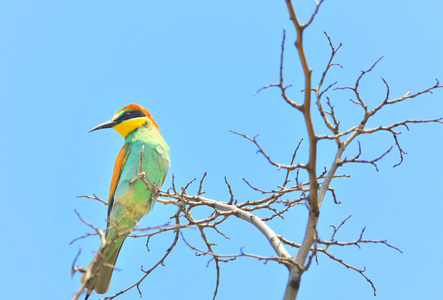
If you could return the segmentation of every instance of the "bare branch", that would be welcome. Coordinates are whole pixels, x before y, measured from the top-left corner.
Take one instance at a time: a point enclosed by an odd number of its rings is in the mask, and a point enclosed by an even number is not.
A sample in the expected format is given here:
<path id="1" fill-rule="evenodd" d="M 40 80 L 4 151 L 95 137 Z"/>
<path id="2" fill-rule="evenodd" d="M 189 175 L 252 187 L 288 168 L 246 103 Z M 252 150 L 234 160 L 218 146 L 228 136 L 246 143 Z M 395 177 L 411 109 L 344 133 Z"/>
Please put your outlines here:
<path id="1" fill-rule="evenodd" d="M 207 172 L 205 172 L 200 182 L 199 190 L 198 191 L 197 195 L 201 195 L 205 193 L 206 192 L 202 191 L 203 184 L 204 180 L 207 175 Z"/>
<path id="2" fill-rule="evenodd" d="M 402 148 L 399 143 L 398 139 L 398 135 L 402 133 L 401 132 L 397 132 L 392 129 L 402 126 L 404 126 L 408 131 L 409 129 L 408 124 L 415 124 L 432 123 L 436 123 L 443 124 L 443 118 L 437 118 L 439 119 L 423 120 L 407 120 L 392 124 L 388 126 L 382 126 L 374 128 L 367 129 L 363 129 L 359 131 L 359 134 L 369 134 L 381 131 L 386 131 L 391 133 L 393 138 L 394 138 L 395 144 L 398 150 L 400 158 L 400 161 L 396 164 L 393 166 L 395 167 L 399 166 L 403 161 L 403 154 L 407 154 L 406 153 Z"/>
<path id="3" fill-rule="evenodd" d="M 163 196 L 171 198 L 176 199 L 175 201 L 171 200 L 171 202 L 180 207 L 180 202 L 184 201 L 191 205 L 196 205 L 200 204 L 214 208 L 222 212 L 218 213 L 222 216 L 223 212 L 233 215 L 250 223 L 260 230 L 268 240 L 274 249 L 278 256 L 285 257 L 290 257 L 289 253 L 288 253 L 284 247 L 278 239 L 274 231 L 268 226 L 261 219 L 254 215 L 234 205 L 229 204 L 210 199 L 205 198 L 200 196 L 192 196 L 177 194 L 173 194 L 169 192 L 163 192 L 162 195 Z"/>
<path id="4" fill-rule="evenodd" d="M 292 156 L 292 158 L 290 164 L 291 165 L 293 165 L 298 151 L 300 147 L 303 140 L 304 139 L 301 139 L 296 148 Z M 282 189 L 290 182 L 289 177 L 289 173 L 290 175 L 291 170 L 287 169 L 287 171 L 285 179 L 282 186 Z"/>
<path id="5" fill-rule="evenodd" d="M 377 172 L 379 171 L 378 167 L 376 163 L 377 162 L 382 159 L 382 158 L 392 150 L 392 146 L 380 156 L 372 160 L 363 160 L 359 159 L 360 156 L 362 152 L 361 151 L 361 146 L 360 141 L 358 141 L 359 151 L 359 152 L 354 158 L 350 159 L 345 158 L 342 162 L 342 164 L 349 163 L 359 163 L 370 164 L 374 166 Z"/>
<path id="6" fill-rule="evenodd" d="M 281 91 L 283 99 L 290 105 L 300 111 L 302 110 L 302 105 L 298 104 L 289 98 L 286 92 L 287 89 L 293 85 L 289 85 L 285 86 L 284 83 L 284 74 L 283 70 L 284 66 L 284 56 L 285 46 L 286 32 L 284 28 L 283 30 L 283 38 L 281 47 L 280 64 L 280 79 L 279 83 L 277 83 L 269 84 L 257 90 L 258 91 L 254 94 L 256 95 L 261 91 L 268 88 L 273 87 L 279 87 Z"/>
<path id="7" fill-rule="evenodd" d="M 240 250 L 240 254 L 221 254 L 211 253 L 208 251 L 203 250 L 196 247 L 192 245 L 185 239 L 183 235 L 182 234 L 182 238 L 185 243 L 188 247 L 204 256 L 205 255 L 210 254 L 215 257 L 217 257 L 220 261 L 223 257 L 223 259 L 228 261 L 232 261 L 239 257 L 246 257 L 257 258 L 255 259 L 266 261 L 264 262 L 271 261 L 275 261 L 285 265 L 292 265 L 296 264 L 289 258 L 275 257 L 269 257 L 261 256 L 253 254 L 245 253 L 243 250 L 244 246 Z"/>
<path id="8" fill-rule="evenodd" d="M 80 196 L 76 196 L 76 198 L 85 198 L 95 200 L 100 202 L 104 204 L 104 205 L 108 205 L 109 204 L 105 201 L 99 198 L 94 194 L 93 195 L 93 196 L 82 195 Z"/>
<path id="9" fill-rule="evenodd" d="M 321 76 L 318 87 L 316 89 L 317 97 L 321 98 L 323 94 L 329 90 L 332 86 L 336 84 L 336 82 L 330 85 L 324 90 L 321 93 L 320 90 L 329 71 L 332 66 L 340 66 L 338 67 L 343 68 L 341 65 L 332 63 L 335 56 L 338 51 L 342 46 L 341 42 L 338 47 L 334 47 L 331 39 L 328 34 L 324 32 L 328 40 L 331 50 L 331 54 L 328 62 L 326 67 Z"/>
<path id="10" fill-rule="evenodd" d="M 87 270 L 85 268 L 77 267 L 75 265 L 79 256 L 80 256 L 81 252 L 81 247 L 79 247 L 79 250 L 76 256 L 75 257 L 71 267 L 71 275 L 72 275 L 76 274 L 74 273 L 78 271 L 82 273 L 83 273 Z"/>
<path id="11" fill-rule="evenodd" d="M 353 245 L 359 247 L 357 248 L 361 248 L 359 244 L 371 243 L 374 244 L 383 244 L 398 251 L 398 252 L 403 253 L 400 249 L 390 244 L 385 240 L 367 240 L 363 239 L 363 237 L 366 227 L 363 228 L 358 239 L 354 241 L 348 242 L 339 242 L 334 240 L 335 237 L 338 231 L 352 216 L 353 215 L 350 215 L 342 221 L 338 227 L 334 226 L 335 225 L 330 225 L 334 230 L 332 235 L 329 241 L 324 241 L 320 240 L 316 241 L 320 244 L 323 244 L 327 246 L 323 249 L 326 251 L 328 250 L 329 246 L 333 245 L 344 246 L 348 246 Z"/>
<path id="12" fill-rule="evenodd" d="M 224 177 L 226 185 L 227 185 L 230 195 L 231 196 L 229 202 L 227 203 L 232 204 L 234 201 L 234 195 L 232 191 L 232 189 L 229 183 L 228 182 L 226 177 Z"/>
<path id="13" fill-rule="evenodd" d="M 262 153 L 268 161 L 269 163 L 275 166 L 279 169 L 296 170 L 294 169 L 301 168 L 306 168 L 306 165 L 301 164 L 293 165 L 286 165 L 277 163 L 272 160 L 269 155 L 265 153 L 261 146 L 257 143 L 256 137 L 252 138 L 242 133 L 237 132 L 232 130 L 229 131 L 233 133 L 241 136 L 249 140 L 255 144 L 257 146 L 259 150 L 256 152 L 261 153 Z"/>
<path id="14" fill-rule="evenodd" d="M 320 0 L 319 2 L 316 0 L 315 0 L 316 4 L 316 8 L 308 22 L 300 26 L 303 28 L 305 28 L 309 26 L 313 21 L 318 12 L 321 5 L 324 1 L 325 0 Z"/>
<path id="15" fill-rule="evenodd" d="M 320 252 L 326 255 L 331 259 L 338 262 L 344 266 L 349 269 L 351 269 L 357 272 L 366 279 L 366 280 L 371 286 L 373 290 L 374 294 L 375 297 L 376 295 L 376 289 L 373 283 L 369 277 L 364 274 L 364 273 L 366 270 L 366 268 L 360 269 L 356 268 L 340 259 L 334 256 L 328 252 L 320 250 L 319 248 L 318 252 Z"/>
<path id="16" fill-rule="evenodd" d="M 416 93 L 410 95 L 410 91 L 406 91 L 408 92 L 403 96 L 402 97 L 391 100 L 389 100 L 389 86 L 386 81 L 382 78 L 383 81 L 387 89 L 387 93 L 386 97 L 382 103 L 381 103 L 371 111 L 371 116 L 373 115 L 382 108 L 386 105 L 389 105 L 401 102 L 410 99 L 412 99 L 423 94 L 428 93 L 432 94 L 434 89 L 443 88 L 443 85 L 440 85 L 438 80 L 436 78 L 436 84 L 430 87 Z"/>

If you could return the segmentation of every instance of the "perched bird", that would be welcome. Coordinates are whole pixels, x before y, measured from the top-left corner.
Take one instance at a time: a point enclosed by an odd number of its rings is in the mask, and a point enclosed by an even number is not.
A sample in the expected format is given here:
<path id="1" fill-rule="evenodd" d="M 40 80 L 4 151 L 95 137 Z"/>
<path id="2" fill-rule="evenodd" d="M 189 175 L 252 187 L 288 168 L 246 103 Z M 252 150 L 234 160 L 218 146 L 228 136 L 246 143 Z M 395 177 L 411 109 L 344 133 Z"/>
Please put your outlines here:
<path id="1" fill-rule="evenodd" d="M 88 132 L 106 128 L 113 128 L 125 138 L 125 142 L 115 162 L 111 184 L 108 205 L 108 217 L 107 228 L 105 236 L 106 240 L 81 278 L 81 282 L 87 290 L 86 300 L 94 289 L 99 295 L 108 292 L 111 278 L 117 258 L 127 234 L 137 225 L 138 221 L 152 209 L 155 203 L 157 196 L 155 187 L 160 188 L 164 182 L 170 163 L 169 148 L 161 135 L 157 124 L 147 110 L 138 104 L 130 104 L 117 112 L 110 121 L 100 124 Z"/>

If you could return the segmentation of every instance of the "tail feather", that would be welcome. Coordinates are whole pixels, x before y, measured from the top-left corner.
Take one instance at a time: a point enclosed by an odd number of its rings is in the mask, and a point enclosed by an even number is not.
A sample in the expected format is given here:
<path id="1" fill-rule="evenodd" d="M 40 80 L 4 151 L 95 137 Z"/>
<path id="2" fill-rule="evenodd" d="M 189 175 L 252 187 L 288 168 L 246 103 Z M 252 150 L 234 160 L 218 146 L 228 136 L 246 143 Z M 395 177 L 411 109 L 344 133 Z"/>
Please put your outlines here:
<path id="1" fill-rule="evenodd" d="M 82 276 L 80 280 L 87 290 L 86 300 L 94 289 L 97 294 L 103 294 L 108 291 L 111 279 L 116 261 L 124 241 L 125 237 L 122 238 L 117 240 L 115 245 L 111 246 L 111 249 L 115 249 L 113 253 L 109 254 L 109 248 L 104 247 L 100 249 L 89 266 L 86 271 Z M 106 246 L 110 246 L 109 244 Z"/>
<path id="2" fill-rule="evenodd" d="M 102 265 L 96 281 L 95 284 L 94 289 L 97 294 L 102 294 L 106 293 L 109 289 L 110 283 L 114 269 L 117 258 L 123 244 L 123 241 L 122 243 L 119 247 Z"/>

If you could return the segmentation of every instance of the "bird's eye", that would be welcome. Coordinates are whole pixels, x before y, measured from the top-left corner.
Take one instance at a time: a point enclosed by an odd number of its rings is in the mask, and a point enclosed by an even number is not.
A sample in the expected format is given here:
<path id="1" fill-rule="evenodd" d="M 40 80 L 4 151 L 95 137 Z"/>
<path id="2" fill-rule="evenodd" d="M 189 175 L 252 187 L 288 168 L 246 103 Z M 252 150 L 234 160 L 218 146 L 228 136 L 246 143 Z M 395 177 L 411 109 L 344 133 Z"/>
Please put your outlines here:
<path id="1" fill-rule="evenodd" d="M 131 113 L 128 112 L 124 114 L 124 119 L 129 119 L 131 117 Z"/>

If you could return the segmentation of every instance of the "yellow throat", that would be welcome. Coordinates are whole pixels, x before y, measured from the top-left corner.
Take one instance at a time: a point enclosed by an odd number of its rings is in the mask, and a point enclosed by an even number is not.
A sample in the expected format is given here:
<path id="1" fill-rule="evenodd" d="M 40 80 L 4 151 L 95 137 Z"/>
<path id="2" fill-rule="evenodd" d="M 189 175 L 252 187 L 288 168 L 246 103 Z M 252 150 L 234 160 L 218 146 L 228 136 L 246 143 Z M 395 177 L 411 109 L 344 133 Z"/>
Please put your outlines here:
<path id="1" fill-rule="evenodd" d="M 124 121 L 120 123 L 113 127 L 115 130 L 125 138 L 132 132 L 138 128 L 148 123 L 148 119 L 144 117 L 140 117 L 142 118 L 135 118 Z"/>

